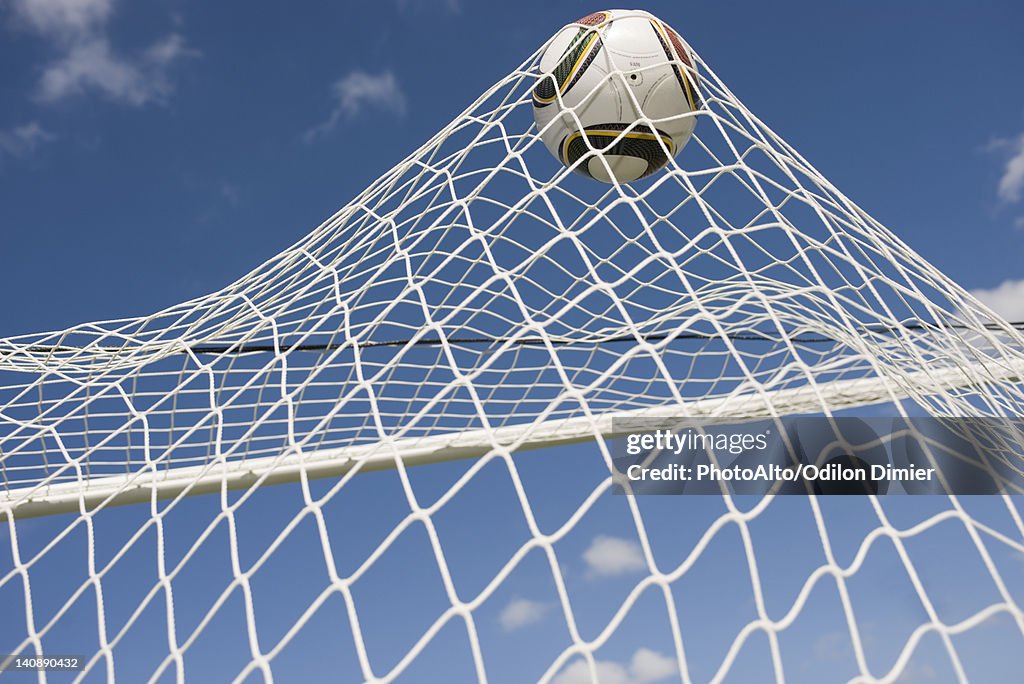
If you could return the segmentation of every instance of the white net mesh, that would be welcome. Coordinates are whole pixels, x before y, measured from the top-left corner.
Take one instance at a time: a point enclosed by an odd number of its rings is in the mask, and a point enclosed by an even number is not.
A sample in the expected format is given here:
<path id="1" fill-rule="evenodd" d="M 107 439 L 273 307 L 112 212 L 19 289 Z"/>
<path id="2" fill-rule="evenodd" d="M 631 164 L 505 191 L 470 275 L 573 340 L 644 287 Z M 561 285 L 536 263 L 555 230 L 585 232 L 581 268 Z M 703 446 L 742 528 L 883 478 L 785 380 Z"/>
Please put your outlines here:
<path id="1" fill-rule="evenodd" d="M 851 202 L 743 106 L 697 56 L 702 103 L 694 138 L 668 170 L 631 186 L 596 184 L 554 164 L 531 119 L 530 92 L 537 78 L 536 55 L 489 90 L 457 119 L 299 243 L 221 291 L 146 317 L 0 340 L 0 606 L 0 653 L 85 655 L 85 670 L 68 676 L 99 680 L 284 680 L 533 681 L 875 680 L 920 674 L 966 679 L 993 638 L 1005 660 L 1024 634 L 1020 598 L 1024 527 L 1014 497 L 862 498 L 612 497 L 608 436 L 611 417 L 655 415 L 739 417 L 825 414 L 894 401 L 935 416 L 1017 416 L 1023 411 L 1024 339 Z"/>

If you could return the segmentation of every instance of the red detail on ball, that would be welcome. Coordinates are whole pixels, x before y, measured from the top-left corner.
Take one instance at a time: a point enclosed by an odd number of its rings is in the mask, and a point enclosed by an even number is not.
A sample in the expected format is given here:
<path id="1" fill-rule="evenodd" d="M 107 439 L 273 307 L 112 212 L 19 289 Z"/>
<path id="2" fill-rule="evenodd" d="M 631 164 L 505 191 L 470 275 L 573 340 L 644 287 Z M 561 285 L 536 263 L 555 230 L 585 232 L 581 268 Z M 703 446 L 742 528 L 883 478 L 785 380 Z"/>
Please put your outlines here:
<path id="1" fill-rule="evenodd" d="M 691 68 L 694 67 L 687 51 L 683 44 L 681 37 L 671 28 L 662 22 L 662 25 L 671 42 L 673 47 L 679 58 L 684 64 Z"/>
<path id="2" fill-rule="evenodd" d="M 607 20 L 608 16 L 607 12 L 596 12 L 572 22 L 576 24 L 587 26 L 595 26 Z"/>

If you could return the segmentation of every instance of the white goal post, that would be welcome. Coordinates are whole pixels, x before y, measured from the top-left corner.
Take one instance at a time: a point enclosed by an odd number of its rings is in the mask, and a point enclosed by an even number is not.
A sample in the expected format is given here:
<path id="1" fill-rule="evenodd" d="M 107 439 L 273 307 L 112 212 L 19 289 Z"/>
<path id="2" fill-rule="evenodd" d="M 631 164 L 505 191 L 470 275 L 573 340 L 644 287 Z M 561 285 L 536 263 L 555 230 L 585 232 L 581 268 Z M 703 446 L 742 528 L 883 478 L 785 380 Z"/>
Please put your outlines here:
<path id="1" fill-rule="evenodd" d="M 896 681 L 924 658 L 940 675 L 967 681 L 973 672 L 964 638 L 993 626 L 1024 639 L 1021 588 L 1010 560 L 1024 553 L 1024 523 L 1014 496 L 990 494 L 983 514 L 951 492 L 916 510 L 869 495 L 846 505 L 806 496 L 799 511 L 781 497 L 618 497 L 611 494 L 613 420 L 855 415 L 870 408 L 900 416 L 1016 418 L 1024 414 L 1024 337 L 847 198 L 741 103 L 697 54 L 693 76 L 702 98 L 693 139 L 665 171 L 633 185 L 600 185 L 553 163 L 530 116 L 539 50 L 428 141 L 301 241 L 222 290 L 148 316 L 0 340 L 0 605 L 6 606 L 0 654 L 80 654 L 82 669 L 67 676 L 90 681 L 295 681 L 301 676 L 357 681 L 672 681 L 800 678 L 823 667 L 792 634 L 825 630 L 841 645 L 828 676 L 854 681 Z M 899 635 L 862 615 L 872 609 L 858 587 L 881 546 L 912 607 Z M 956 526 L 955 554 L 973 563 L 962 604 L 929 575 L 934 555 L 914 542 Z M 690 583 L 701 576 L 709 593 L 749 595 L 712 630 Z M 763 525 L 780 511 L 790 537 L 765 541 Z M 769 580 L 779 553 L 793 555 L 784 581 Z M 828 507 L 855 506 L 860 512 L 838 522 Z M 1021 472 L 1016 453 L 1006 453 L 1005 467 Z M 722 552 L 716 572 L 701 570 Z"/>

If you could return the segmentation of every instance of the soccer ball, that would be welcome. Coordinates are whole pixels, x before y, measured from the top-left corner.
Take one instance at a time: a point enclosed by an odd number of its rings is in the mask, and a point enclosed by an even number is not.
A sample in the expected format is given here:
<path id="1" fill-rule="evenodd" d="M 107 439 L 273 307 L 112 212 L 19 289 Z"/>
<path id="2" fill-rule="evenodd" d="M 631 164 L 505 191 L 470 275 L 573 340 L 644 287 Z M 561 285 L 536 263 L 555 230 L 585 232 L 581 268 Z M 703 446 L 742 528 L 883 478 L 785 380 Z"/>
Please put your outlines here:
<path id="1" fill-rule="evenodd" d="M 611 10 L 591 14 L 564 27 L 552 40 L 540 60 L 541 76 L 533 91 L 533 112 L 545 146 L 561 163 L 590 178 L 609 183 L 635 181 L 658 171 L 686 145 L 693 131 L 700 102 L 692 57 L 678 34 L 659 19 L 643 11 Z"/>

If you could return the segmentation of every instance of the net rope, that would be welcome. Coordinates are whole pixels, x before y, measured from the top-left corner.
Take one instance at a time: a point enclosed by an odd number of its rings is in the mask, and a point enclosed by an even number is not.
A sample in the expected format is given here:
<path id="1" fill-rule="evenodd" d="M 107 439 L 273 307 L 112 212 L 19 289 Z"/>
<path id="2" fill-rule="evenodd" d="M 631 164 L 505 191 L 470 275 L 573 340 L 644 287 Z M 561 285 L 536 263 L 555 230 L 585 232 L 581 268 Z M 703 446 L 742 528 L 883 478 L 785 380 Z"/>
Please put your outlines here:
<path id="1" fill-rule="evenodd" d="M 722 681 L 741 668 L 746 649 L 762 644 L 765 680 L 795 676 L 783 643 L 816 591 L 829 589 L 837 599 L 854 681 L 892 681 L 912 670 L 914 655 L 934 638 L 956 679 L 968 679 L 957 638 L 1002 615 L 1024 636 L 1024 613 L 1001 558 L 1024 552 L 1024 526 L 1014 496 L 996 495 L 999 525 L 974 515 L 961 497 L 946 495 L 934 511 L 902 526 L 879 497 L 863 498 L 869 528 L 855 538 L 853 555 L 841 556 L 823 499 L 801 499 L 806 543 L 819 545 L 820 560 L 799 577 L 799 592 L 780 608 L 763 577 L 760 521 L 784 503 L 768 495 L 750 504 L 727 495 L 667 505 L 706 507 L 667 562 L 652 537 L 646 501 L 618 496 L 614 507 L 642 560 L 613 609 L 593 627 L 573 587 L 564 546 L 611 495 L 610 417 L 643 415 L 777 418 L 794 413 L 833 414 L 888 402 L 903 416 L 909 403 L 932 416 L 1017 416 L 1023 414 L 1024 337 L 848 199 L 742 104 L 697 54 L 694 59 L 702 102 L 693 139 L 667 170 L 632 186 L 597 184 L 553 163 L 532 123 L 530 93 L 538 78 L 538 52 L 487 91 L 460 116 L 303 239 L 224 289 L 149 316 L 79 325 L 68 330 L 0 339 L 0 594 L 10 607 L 0 652 L 35 654 L 83 650 L 87 667 L 76 678 L 115 681 L 290 680 L 279 668 L 328 606 L 338 603 L 339 645 L 355 654 L 343 681 L 430 681 L 415 670 L 436 644 L 457 642 L 470 678 L 502 681 L 507 647 L 493 637 L 490 615 L 510 580 L 537 558 L 552 598 L 546 610 L 561 626 L 559 644 L 528 678 L 570 682 L 575 675 L 613 680 L 603 655 L 653 594 L 666 653 L 677 679 Z M 733 534 L 754 612 L 714 658 L 693 645 L 686 604 L 676 591 L 719 539 Z M 418 567 L 429 568 L 444 599 L 397 655 L 378 645 L 371 602 L 359 589 L 414 530 L 425 539 Z M 440 520 L 496 468 L 508 484 L 505 504 L 524 532 L 485 578 L 468 590 L 460 581 Z M 883 542 L 920 605 L 920 618 L 887 660 L 876 659 L 848 587 Z M 991 601 L 954 620 L 947 618 L 914 557 L 914 539 L 954 523 L 993 591 Z M 539 447 L 583 442 L 587 466 L 598 469 L 560 517 L 544 514 L 524 472 L 549 457 Z M 316 570 L 307 598 L 264 613 L 262 573 L 280 562 Z M 211 678 L 206 663 L 192 659 L 230 613 L 245 644 L 231 669 Z M 272 491 L 287 499 L 265 540 L 247 548 L 243 522 Z M 184 580 L 206 554 L 225 552 L 224 575 L 198 599 Z M 467 458 L 438 491 L 419 491 L 417 464 Z M 348 558 L 347 535 L 375 517 L 392 521 L 359 558 Z M 380 468 L 399 483 L 386 498 L 368 499 L 351 493 Z M 113 610 L 121 572 L 142 584 L 129 605 Z M 349 495 L 361 505 L 354 518 L 336 514 Z M 299 553 L 288 545 L 301 529 L 313 540 Z M 136 668 L 141 651 L 156 654 Z"/>

